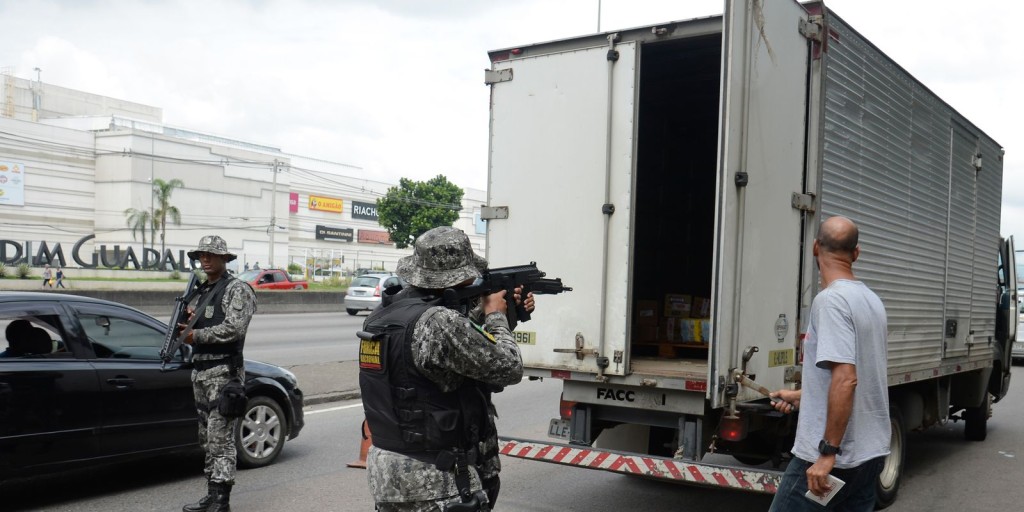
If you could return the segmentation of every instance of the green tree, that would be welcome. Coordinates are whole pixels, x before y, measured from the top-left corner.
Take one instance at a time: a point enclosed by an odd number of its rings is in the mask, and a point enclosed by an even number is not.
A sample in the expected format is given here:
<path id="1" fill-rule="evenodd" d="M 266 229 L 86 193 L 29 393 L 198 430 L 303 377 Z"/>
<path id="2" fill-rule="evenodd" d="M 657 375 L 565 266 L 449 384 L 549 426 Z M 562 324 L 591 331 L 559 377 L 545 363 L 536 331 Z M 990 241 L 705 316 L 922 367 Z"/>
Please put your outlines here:
<path id="1" fill-rule="evenodd" d="M 136 233 L 140 231 L 144 248 L 146 244 L 146 231 L 149 230 L 152 235 L 155 231 L 155 227 L 154 218 L 149 210 L 129 208 L 124 211 L 127 225 L 131 230 L 133 240 L 136 239 Z"/>
<path id="2" fill-rule="evenodd" d="M 170 198 L 175 188 L 184 188 L 183 182 L 178 179 L 173 179 L 169 181 L 165 181 L 161 179 L 155 179 L 153 183 L 153 192 L 158 206 L 154 212 L 154 226 L 160 230 L 161 248 L 160 252 L 161 258 L 165 251 L 165 236 L 168 215 L 175 226 L 181 226 L 181 215 L 178 208 L 170 204 Z"/>
<path id="3" fill-rule="evenodd" d="M 432 179 L 424 182 L 413 181 L 402 177 L 398 186 L 389 188 L 385 196 L 377 200 L 379 223 L 386 229 L 398 248 L 405 248 L 412 244 L 419 235 L 438 226 L 451 226 L 458 218 L 464 191 L 450 182 L 441 174 Z"/>

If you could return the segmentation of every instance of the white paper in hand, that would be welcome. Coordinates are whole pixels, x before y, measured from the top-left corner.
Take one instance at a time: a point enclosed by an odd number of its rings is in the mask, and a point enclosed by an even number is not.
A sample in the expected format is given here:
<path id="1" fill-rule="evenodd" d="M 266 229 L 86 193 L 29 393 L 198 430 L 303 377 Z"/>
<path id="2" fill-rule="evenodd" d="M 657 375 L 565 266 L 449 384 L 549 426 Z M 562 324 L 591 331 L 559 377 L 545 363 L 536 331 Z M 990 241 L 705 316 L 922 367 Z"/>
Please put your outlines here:
<path id="1" fill-rule="evenodd" d="M 823 506 L 827 505 L 830 501 L 846 483 L 842 480 L 830 474 L 828 477 L 828 481 L 832 488 L 823 496 L 818 496 L 814 494 L 809 490 L 805 493 L 805 497 Z"/>

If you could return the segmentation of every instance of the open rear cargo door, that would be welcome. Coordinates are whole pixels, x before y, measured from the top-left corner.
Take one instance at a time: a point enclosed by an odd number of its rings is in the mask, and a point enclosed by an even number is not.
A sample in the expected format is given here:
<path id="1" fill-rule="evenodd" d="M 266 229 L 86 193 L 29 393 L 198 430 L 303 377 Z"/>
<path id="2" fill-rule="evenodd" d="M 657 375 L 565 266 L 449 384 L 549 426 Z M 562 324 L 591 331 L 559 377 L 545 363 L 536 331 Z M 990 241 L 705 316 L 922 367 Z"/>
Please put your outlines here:
<path id="1" fill-rule="evenodd" d="M 488 260 L 492 268 L 534 262 L 551 277 L 559 277 L 575 291 L 554 296 L 539 296 L 534 319 L 517 327 L 525 367 L 588 372 L 597 372 L 596 357 L 608 357 L 607 375 L 624 375 L 628 301 L 628 278 L 636 58 L 636 44 L 627 42 L 611 47 L 604 45 L 498 60 L 488 72 L 491 89 L 488 203 L 483 216 L 487 221 Z"/>
<path id="2" fill-rule="evenodd" d="M 741 367 L 742 354 L 751 345 L 760 348 L 747 365 L 747 374 L 754 374 L 757 382 L 773 390 L 782 387 L 785 368 L 794 364 L 799 328 L 797 318 L 801 248 L 801 210 L 794 207 L 795 193 L 804 192 L 806 123 L 808 99 L 809 43 L 799 30 L 808 13 L 795 1 L 733 1 L 726 2 L 723 39 L 722 108 L 720 123 L 712 325 L 712 361 L 709 378 L 728 378 L 730 369 Z M 724 389 L 719 385 L 710 385 L 710 397 L 715 407 L 725 404 Z M 755 393 L 742 387 L 739 399 L 760 397 Z"/>

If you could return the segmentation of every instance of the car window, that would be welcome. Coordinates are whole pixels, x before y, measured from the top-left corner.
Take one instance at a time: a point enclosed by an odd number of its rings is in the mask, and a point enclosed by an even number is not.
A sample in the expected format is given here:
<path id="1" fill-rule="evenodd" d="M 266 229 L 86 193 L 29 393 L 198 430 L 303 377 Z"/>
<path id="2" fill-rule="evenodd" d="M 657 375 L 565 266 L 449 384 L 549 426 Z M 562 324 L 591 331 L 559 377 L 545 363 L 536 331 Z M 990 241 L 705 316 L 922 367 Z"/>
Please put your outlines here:
<path id="1" fill-rule="evenodd" d="M 282 282 L 286 281 L 286 277 L 283 273 L 275 272 L 273 275 L 273 280 L 276 282 Z"/>
<path id="2" fill-rule="evenodd" d="M 362 276 L 358 277 L 352 281 L 351 287 L 375 287 L 379 284 L 380 279 L 376 277 Z"/>
<path id="3" fill-rule="evenodd" d="M 250 282 L 254 280 L 260 271 L 256 270 L 248 270 L 238 274 L 237 278 L 243 281 Z"/>
<path id="4" fill-rule="evenodd" d="M 89 312 L 79 312 L 79 320 L 89 339 L 98 358 L 114 358 L 152 360 L 159 359 L 159 353 L 165 338 L 165 333 L 129 318 L 122 318 L 114 315 Z"/>
<path id="5" fill-rule="evenodd" d="M 0 350 L 0 360 L 7 360 L 44 357 L 49 358 L 73 358 L 74 354 L 69 351 L 58 314 L 55 309 L 47 307 L 42 309 L 22 310 L 17 308 L 0 310 L 0 331 L 4 337 L 3 350 Z"/>

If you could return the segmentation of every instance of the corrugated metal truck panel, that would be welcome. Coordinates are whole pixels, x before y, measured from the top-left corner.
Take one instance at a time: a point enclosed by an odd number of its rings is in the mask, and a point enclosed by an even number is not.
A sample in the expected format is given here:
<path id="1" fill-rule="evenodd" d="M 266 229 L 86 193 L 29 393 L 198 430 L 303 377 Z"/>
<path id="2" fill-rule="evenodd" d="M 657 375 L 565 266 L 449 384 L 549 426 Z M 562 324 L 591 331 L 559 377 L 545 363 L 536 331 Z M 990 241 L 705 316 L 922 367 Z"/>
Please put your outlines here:
<path id="1" fill-rule="evenodd" d="M 951 134 L 957 113 L 835 16 L 829 21 L 833 34 L 828 51 L 825 84 L 825 119 L 821 205 L 824 216 L 847 215 L 860 224 L 862 253 L 855 271 L 883 299 L 888 312 L 890 374 L 940 364 L 946 342 L 946 357 L 967 355 L 968 332 L 973 330 L 975 343 L 994 334 L 994 264 L 998 239 L 1000 189 L 979 181 L 978 188 L 986 192 L 975 201 L 973 175 L 965 172 L 951 172 L 950 154 L 969 155 Z M 961 319 L 957 338 L 944 338 L 944 314 Z M 970 348 L 971 358 L 988 357 L 987 344 Z M 993 147 L 999 147 L 974 127 L 971 133 Z M 979 178 L 1001 176 L 1001 168 Z"/>

